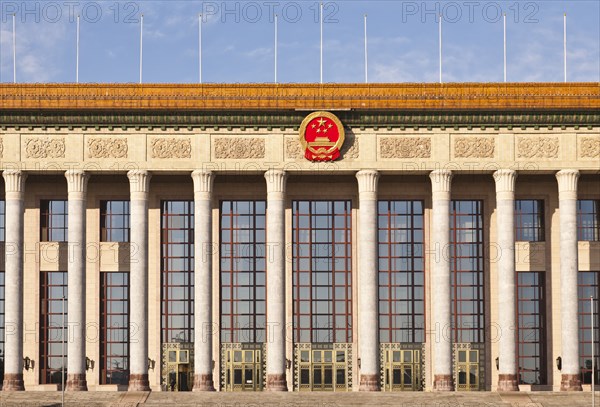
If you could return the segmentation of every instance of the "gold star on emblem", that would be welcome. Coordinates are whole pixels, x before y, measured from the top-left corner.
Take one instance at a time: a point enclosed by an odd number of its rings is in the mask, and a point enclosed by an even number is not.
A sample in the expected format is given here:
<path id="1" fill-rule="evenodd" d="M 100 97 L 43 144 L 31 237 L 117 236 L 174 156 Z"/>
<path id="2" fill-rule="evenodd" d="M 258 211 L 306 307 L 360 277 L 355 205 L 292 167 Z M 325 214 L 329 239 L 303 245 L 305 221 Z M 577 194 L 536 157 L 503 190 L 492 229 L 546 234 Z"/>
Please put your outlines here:
<path id="1" fill-rule="evenodd" d="M 326 120 L 325 119 L 321 117 L 321 119 L 320 117 L 318 121 L 319 125 L 320 126 L 324 126 L 326 122 Z"/>
<path id="2" fill-rule="evenodd" d="M 329 125 L 328 123 L 328 128 L 330 128 L 334 126 L 330 123 Z"/>
<path id="3" fill-rule="evenodd" d="M 321 131 L 320 127 L 319 129 L 316 130 L 316 133 L 320 133 Z"/>
<path id="4" fill-rule="evenodd" d="M 313 129 L 316 128 L 316 124 L 312 124 L 312 126 L 311 126 Z"/>
<path id="5" fill-rule="evenodd" d="M 327 128 L 322 131 L 325 133 L 327 133 L 328 129 Z"/>

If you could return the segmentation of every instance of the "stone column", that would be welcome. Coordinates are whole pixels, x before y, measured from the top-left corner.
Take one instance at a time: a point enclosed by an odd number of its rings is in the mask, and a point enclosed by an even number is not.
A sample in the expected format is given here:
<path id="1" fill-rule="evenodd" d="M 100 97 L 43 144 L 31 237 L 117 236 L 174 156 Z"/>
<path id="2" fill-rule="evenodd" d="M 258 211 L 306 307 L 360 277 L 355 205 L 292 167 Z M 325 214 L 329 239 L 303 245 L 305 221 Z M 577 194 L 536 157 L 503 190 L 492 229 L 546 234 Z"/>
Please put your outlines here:
<path id="1" fill-rule="evenodd" d="M 493 173 L 496 186 L 496 198 L 497 214 L 496 218 L 497 238 L 500 254 L 497 264 L 498 298 L 498 321 L 502 334 L 499 339 L 499 364 L 498 391 L 519 391 L 518 386 L 516 352 L 516 299 L 515 280 L 516 276 L 515 265 L 514 195 L 515 183 L 517 176 L 516 171 L 504 169 Z"/>
<path id="2" fill-rule="evenodd" d="M 372 170 L 361 170 L 356 174 L 359 190 L 359 227 L 358 254 L 359 266 L 358 275 L 359 279 L 358 294 L 359 323 L 358 330 L 359 354 L 361 359 L 359 391 L 380 391 L 379 335 L 378 324 L 378 251 L 377 208 L 377 192 L 379 172 Z"/>
<path id="3" fill-rule="evenodd" d="M 148 241 L 148 210 L 149 188 L 151 174 L 144 170 L 132 170 L 127 173 L 130 184 L 130 316 L 129 320 L 130 326 L 130 371 L 128 391 L 149 391 L 148 368 Z"/>
<path id="4" fill-rule="evenodd" d="M 192 175 L 194 186 L 194 263 L 195 267 L 194 278 L 194 324 L 195 328 L 194 341 L 194 376 L 193 391 L 215 391 L 213 380 L 212 351 L 213 336 L 212 309 L 212 257 L 213 253 L 212 236 L 212 196 L 214 175 L 211 171 L 195 170 Z"/>
<path id="5" fill-rule="evenodd" d="M 577 219 L 577 184 L 579 176 L 579 170 L 561 170 L 556 174 L 559 192 L 560 240 L 560 274 L 561 296 L 561 322 L 562 344 L 562 368 L 561 391 L 581 391 L 579 363 L 579 345 L 578 336 L 579 332 L 578 315 L 578 292 L 577 288 L 578 262 Z"/>
<path id="6" fill-rule="evenodd" d="M 286 368 L 285 315 L 286 296 L 285 291 L 285 195 L 287 174 L 280 170 L 269 170 L 264 174 L 267 185 L 266 237 L 267 243 L 266 283 L 267 287 L 267 354 L 266 368 L 267 380 L 267 391 L 287 391 Z"/>
<path id="7" fill-rule="evenodd" d="M 23 252 L 24 228 L 24 202 L 26 174 L 19 170 L 4 170 L 3 175 L 5 182 L 5 308 L 5 329 L 4 378 L 2 391 L 24 391 L 23 372 Z"/>
<path id="8" fill-rule="evenodd" d="M 86 370 L 86 343 L 85 328 L 86 320 L 85 316 L 86 266 L 86 210 L 87 186 L 89 174 L 81 170 L 66 170 L 65 175 L 68 186 L 68 264 L 67 268 L 68 298 L 68 331 L 67 352 L 68 358 L 66 391 L 87 391 Z"/>
<path id="9" fill-rule="evenodd" d="M 450 254 L 449 248 L 450 242 L 450 205 L 452 172 L 448 170 L 436 170 L 429 173 L 432 184 L 432 202 L 433 212 L 432 227 L 433 231 L 431 241 L 432 245 L 430 249 L 434 254 L 432 260 L 432 271 L 431 286 L 433 315 L 431 321 L 432 329 L 435 333 L 434 342 L 433 369 L 434 382 L 433 386 L 435 391 L 450 391 L 454 389 L 452 375 L 451 301 Z"/>

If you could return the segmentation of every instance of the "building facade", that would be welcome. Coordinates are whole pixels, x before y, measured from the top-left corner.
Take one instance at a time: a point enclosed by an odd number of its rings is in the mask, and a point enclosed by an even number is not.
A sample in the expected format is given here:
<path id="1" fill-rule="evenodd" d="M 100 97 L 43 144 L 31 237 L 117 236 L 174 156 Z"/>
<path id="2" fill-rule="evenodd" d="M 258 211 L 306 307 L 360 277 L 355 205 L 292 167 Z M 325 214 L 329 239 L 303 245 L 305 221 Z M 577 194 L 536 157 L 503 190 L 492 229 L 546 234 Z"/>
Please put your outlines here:
<path id="1" fill-rule="evenodd" d="M 347 85 L 1 85 L 0 148 L 4 186 L 0 209 L 3 390 L 59 389 L 64 379 L 67 390 L 240 391 L 373 391 L 588 390 L 592 379 L 592 351 L 600 353 L 599 317 L 592 342 L 592 305 L 597 313 L 600 286 L 600 83 L 580 84 Z M 308 115 L 338 118 L 345 138 L 333 160 L 308 154 L 301 123 Z"/>

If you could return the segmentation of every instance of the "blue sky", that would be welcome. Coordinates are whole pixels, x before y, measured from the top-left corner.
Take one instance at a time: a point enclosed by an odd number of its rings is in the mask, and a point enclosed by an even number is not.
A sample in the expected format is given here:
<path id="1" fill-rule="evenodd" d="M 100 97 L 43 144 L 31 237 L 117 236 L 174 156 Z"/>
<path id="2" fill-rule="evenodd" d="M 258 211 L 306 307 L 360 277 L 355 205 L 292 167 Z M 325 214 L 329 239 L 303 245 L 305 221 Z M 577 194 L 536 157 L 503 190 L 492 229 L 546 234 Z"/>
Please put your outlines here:
<path id="1" fill-rule="evenodd" d="M 279 14 L 278 80 L 283 83 L 294 82 L 319 82 L 319 42 L 318 1 L 116 1 L 66 1 L 0 0 L 1 56 L 1 82 L 12 82 L 12 13 L 17 15 L 17 82 L 75 82 L 75 15 L 81 14 L 80 82 L 123 83 L 139 81 L 139 14 L 144 13 L 144 83 L 198 83 L 198 13 L 204 11 L 203 34 L 203 83 L 271 83 L 274 78 L 273 54 L 274 14 Z M 600 81 L 600 1 L 505 1 L 343 1 L 324 1 L 324 82 L 364 82 L 363 14 L 368 14 L 369 82 L 438 82 L 438 30 L 436 14 L 443 15 L 443 82 L 499 82 L 503 80 L 502 12 L 507 13 L 508 80 L 517 82 L 536 81 L 559 82 L 563 80 L 563 12 L 568 15 L 568 81 Z"/>

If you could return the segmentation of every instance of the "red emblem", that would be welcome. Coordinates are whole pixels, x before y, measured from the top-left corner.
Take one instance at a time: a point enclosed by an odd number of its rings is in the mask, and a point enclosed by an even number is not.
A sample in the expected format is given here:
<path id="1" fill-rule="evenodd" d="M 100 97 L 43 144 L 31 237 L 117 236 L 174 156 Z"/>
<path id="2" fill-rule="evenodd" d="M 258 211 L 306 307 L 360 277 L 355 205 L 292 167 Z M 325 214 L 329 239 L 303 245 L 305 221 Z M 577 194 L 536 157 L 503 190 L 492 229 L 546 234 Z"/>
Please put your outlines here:
<path id="1" fill-rule="evenodd" d="M 343 144 L 345 136 L 343 125 L 337 117 L 329 112 L 320 111 L 309 114 L 303 121 L 300 127 L 300 142 L 305 151 L 305 158 L 312 161 L 333 161 L 340 157 L 340 150 Z"/>

